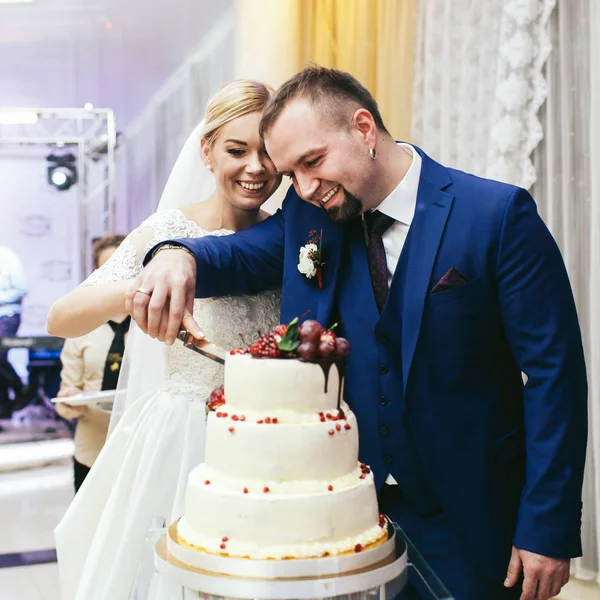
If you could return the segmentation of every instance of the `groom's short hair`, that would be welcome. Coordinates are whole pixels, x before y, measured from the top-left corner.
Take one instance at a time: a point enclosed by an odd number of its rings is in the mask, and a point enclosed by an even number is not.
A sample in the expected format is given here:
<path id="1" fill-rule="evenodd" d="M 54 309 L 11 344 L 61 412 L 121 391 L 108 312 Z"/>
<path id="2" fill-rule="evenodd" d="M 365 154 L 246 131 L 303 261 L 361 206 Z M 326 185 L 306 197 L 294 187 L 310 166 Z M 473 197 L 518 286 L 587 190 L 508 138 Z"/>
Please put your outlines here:
<path id="1" fill-rule="evenodd" d="M 266 105 L 259 127 L 261 138 L 271 128 L 289 102 L 298 98 L 305 98 L 313 105 L 317 106 L 342 127 L 349 128 L 350 124 L 348 120 L 349 112 L 348 105 L 353 105 L 357 108 L 364 108 L 370 112 L 378 129 L 390 135 L 384 124 L 376 101 L 370 92 L 354 77 L 349 73 L 312 64 L 293 76 L 281 85 Z"/>

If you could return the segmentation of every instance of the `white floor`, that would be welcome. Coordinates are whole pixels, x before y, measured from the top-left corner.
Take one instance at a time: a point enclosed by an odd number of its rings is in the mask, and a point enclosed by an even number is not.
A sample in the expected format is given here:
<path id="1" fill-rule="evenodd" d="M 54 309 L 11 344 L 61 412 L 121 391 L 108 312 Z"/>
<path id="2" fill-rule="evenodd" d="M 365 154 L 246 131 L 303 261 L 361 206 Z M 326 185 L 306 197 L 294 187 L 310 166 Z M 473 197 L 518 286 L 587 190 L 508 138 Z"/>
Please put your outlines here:
<path id="1" fill-rule="evenodd" d="M 73 496 L 72 465 L 69 458 L 59 458 L 66 448 L 57 441 L 55 448 L 45 448 L 58 461 L 49 465 L 20 470 L 3 471 L 0 463 L 0 520 L 2 531 L 0 538 L 0 554 L 37 550 L 53 549 L 53 530 L 65 511 Z M 42 565 L 0 569 L 0 600 L 60 600 L 57 567 L 55 563 Z M 600 600 L 600 586 L 591 582 L 570 581 L 559 596 L 560 600 Z M 10 455 L 18 454 L 14 444 L 0 447 L 1 452 L 8 453 L 8 446 L 13 446 Z M 19 463 L 19 456 L 13 456 L 9 464 Z M 31 452 L 24 446 L 22 452 Z"/>
<path id="2" fill-rule="evenodd" d="M 69 504 L 73 496 L 72 464 L 69 458 L 59 459 L 64 449 L 60 444 L 63 440 L 57 440 L 55 447 L 46 447 L 45 451 L 59 461 L 49 465 L 21 470 L 0 471 L 0 519 L 2 530 L 0 538 L 0 554 L 37 550 L 48 550 L 54 548 L 53 531 Z M 0 600 L 60 600 L 57 565 L 52 564 L 0 569 Z M 17 450 L 16 445 L 8 444 L 0 449 L 5 454 L 10 448 L 11 460 L 3 463 L 12 467 L 31 451 L 26 447 Z"/>

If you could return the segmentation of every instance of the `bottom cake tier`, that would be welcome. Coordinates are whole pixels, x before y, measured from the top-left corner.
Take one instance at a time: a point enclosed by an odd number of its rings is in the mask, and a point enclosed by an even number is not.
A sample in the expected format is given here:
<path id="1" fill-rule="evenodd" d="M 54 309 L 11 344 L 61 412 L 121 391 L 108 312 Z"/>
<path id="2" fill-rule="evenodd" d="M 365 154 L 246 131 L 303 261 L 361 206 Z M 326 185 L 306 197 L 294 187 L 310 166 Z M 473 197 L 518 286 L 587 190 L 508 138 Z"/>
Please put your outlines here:
<path id="1" fill-rule="evenodd" d="M 191 473 L 188 484 L 185 513 L 178 523 L 178 534 L 181 542 L 189 547 L 210 553 L 255 559 L 274 559 L 311 558 L 357 552 L 387 539 L 387 522 L 379 516 L 372 473 L 362 473 L 359 468 L 356 477 L 344 482 L 345 486 L 324 491 L 295 493 L 289 488 L 285 493 L 274 492 L 266 488 L 255 492 L 222 488 L 217 481 L 207 479 L 207 467 L 203 463 Z"/>

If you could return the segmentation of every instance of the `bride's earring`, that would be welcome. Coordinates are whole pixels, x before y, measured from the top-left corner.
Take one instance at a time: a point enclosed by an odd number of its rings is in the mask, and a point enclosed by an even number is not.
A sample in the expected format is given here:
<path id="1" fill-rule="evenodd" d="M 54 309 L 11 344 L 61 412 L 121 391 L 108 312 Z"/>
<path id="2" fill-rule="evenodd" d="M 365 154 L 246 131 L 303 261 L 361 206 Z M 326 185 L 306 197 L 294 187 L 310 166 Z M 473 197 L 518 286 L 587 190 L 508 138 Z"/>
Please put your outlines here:
<path id="1" fill-rule="evenodd" d="M 377 155 L 375 148 L 370 148 L 369 150 L 369 154 L 371 158 L 371 159 L 375 160 Z"/>
<path id="2" fill-rule="evenodd" d="M 212 172 L 213 170 L 213 168 L 209 160 L 207 164 L 207 169 Z"/>

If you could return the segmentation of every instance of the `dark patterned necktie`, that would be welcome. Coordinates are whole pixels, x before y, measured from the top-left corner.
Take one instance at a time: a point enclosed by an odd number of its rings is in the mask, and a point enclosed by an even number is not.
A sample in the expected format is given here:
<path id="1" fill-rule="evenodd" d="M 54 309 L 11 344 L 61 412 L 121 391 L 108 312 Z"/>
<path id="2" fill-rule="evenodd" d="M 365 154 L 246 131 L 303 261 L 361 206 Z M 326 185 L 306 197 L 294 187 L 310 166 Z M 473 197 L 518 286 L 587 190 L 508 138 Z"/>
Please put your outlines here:
<path id="1" fill-rule="evenodd" d="M 116 389 L 125 347 L 125 334 L 129 328 L 131 318 L 128 316 L 125 320 L 120 323 L 116 323 L 112 321 L 107 322 L 113 330 L 114 334 L 113 340 L 109 349 L 105 365 L 101 389 L 104 390 L 112 390 Z"/>
<path id="2" fill-rule="evenodd" d="M 382 238 L 383 235 L 396 220 L 378 211 L 363 214 L 367 230 L 368 236 L 367 254 L 372 285 L 376 302 L 380 313 L 381 313 L 385 304 L 388 292 L 388 274 L 386 256 Z"/>

